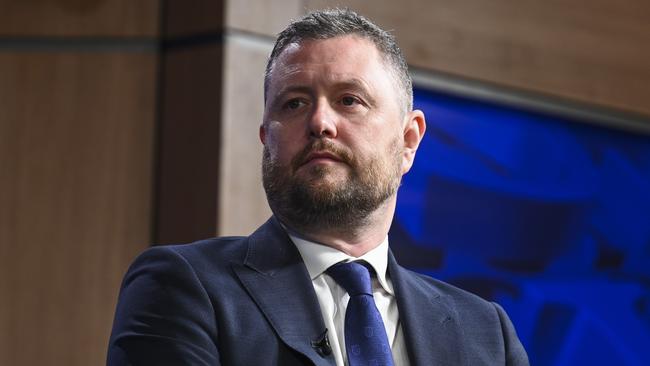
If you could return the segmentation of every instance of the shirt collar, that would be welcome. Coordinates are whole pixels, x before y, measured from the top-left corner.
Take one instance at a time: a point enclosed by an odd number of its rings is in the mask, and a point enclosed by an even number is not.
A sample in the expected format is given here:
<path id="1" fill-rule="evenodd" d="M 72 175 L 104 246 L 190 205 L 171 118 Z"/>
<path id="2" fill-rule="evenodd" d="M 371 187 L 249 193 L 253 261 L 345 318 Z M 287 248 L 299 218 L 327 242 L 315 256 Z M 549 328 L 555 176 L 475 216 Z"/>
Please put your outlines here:
<path id="1" fill-rule="evenodd" d="M 378 281 L 385 291 L 394 296 L 393 288 L 387 280 L 388 238 L 387 236 L 380 245 L 361 256 L 357 258 L 348 255 L 338 250 L 325 245 L 309 241 L 303 238 L 290 234 L 289 236 L 299 251 L 306 266 L 311 279 L 313 280 L 327 270 L 330 266 L 343 261 L 347 262 L 352 261 L 363 260 L 372 266 L 377 276 Z"/>

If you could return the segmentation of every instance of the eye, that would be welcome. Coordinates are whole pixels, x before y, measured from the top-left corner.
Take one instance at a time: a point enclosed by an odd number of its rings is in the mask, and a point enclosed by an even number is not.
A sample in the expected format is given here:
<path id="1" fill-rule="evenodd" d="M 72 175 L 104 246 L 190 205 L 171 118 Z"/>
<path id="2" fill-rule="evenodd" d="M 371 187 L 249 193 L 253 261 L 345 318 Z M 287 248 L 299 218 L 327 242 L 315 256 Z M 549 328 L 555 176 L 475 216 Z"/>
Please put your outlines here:
<path id="1" fill-rule="evenodd" d="M 305 103 L 303 100 L 296 98 L 295 98 L 287 101 L 283 106 L 284 109 L 292 110 L 296 110 L 306 104 Z"/>
<path id="2" fill-rule="evenodd" d="M 341 98 L 341 104 L 345 106 L 352 106 L 356 104 L 360 104 L 360 100 L 358 98 L 351 96 L 343 96 L 345 97 Z"/>

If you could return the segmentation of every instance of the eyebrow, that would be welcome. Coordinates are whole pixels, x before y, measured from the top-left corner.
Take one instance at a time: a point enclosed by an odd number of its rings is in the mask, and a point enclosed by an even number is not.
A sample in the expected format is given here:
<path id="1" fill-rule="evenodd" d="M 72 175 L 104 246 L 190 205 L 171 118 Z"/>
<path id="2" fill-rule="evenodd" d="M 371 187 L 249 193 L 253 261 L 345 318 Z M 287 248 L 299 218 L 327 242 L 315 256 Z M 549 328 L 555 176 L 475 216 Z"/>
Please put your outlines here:
<path id="1" fill-rule="evenodd" d="M 335 83 L 337 89 L 351 89 L 359 92 L 362 96 L 370 105 L 375 106 L 376 102 L 375 98 L 370 93 L 371 89 L 369 85 L 362 80 L 357 78 L 352 78 L 352 79 L 340 81 Z"/>
<path id="2" fill-rule="evenodd" d="M 289 85 L 291 86 L 283 87 L 279 92 L 275 94 L 276 98 L 278 96 L 282 96 L 291 93 L 298 93 L 311 94 L 311 89 L 309 86 L 305 85 Z"/>
<path id="3" fill-rule="evenodd" d="M 375 105 L 375 98 L 370 93 L 370 89 L 368 85 L 360 79 L 356 78 L 349 79 L 338 81 L 332 81 L 335 90 L 346 90 L 351 89 L 361 94 L 361 95 L 370 105 Z M 281 89 L 280 92 L 276 93 L 274 99 L 279 99 L 286 94 L 293 93 L 313 94 L 313 90 L 312 87 L 305 85 L 298 84 L 287 86 Z"/>

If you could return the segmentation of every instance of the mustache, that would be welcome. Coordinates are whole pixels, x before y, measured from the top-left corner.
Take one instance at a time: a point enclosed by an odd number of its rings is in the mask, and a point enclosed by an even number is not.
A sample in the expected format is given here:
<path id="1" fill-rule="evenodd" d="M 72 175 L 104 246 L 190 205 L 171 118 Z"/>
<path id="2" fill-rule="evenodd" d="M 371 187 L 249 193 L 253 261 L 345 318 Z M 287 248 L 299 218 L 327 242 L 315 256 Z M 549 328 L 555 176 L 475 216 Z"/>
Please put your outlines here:
<path id="1" fill-rule="evenodd" d="M 291 161 L 291 166 L 294 171 L 307 162 L 309 158 L 309 155 L 315 152 L 322 153 L 327 153 L 331 154 L 344 163 L 348 165 L 353 165 L 353 158 L 351 152 L 345 148 L 338 145 L 329 140 L 321 139 L 317 139 L 305 146 Z"/>

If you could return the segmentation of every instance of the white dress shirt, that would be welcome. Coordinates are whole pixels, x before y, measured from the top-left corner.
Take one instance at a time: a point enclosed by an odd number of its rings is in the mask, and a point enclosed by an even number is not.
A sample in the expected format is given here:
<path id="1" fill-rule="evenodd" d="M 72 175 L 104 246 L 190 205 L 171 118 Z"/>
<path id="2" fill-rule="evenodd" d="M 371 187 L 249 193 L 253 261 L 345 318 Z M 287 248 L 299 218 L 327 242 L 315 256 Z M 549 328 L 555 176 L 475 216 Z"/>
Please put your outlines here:
<path id="1" fill-rule="evenodd" d="M 383 319 L 395 366 L 405 366 L 409 364 L 396 301 L 391 280 L 387 274 L 388 244 L 388 237 L 379 246 L 358 258 L 353 257 L 328 246 L 308 241 L 290 234 L 291 239 L 299 250 L 311 278 L 328 331 L 328 335 L 333 355 L 338 366 L 347 365 L 347 357 L 345 347 L 344 332 L 345 314 L 349 298 L 347 292 L 331 277 L 325 272 L 330 266 L 343 261 L 356 261 L 363 260 L 372 266 L 377 276 L 372 278 L 372 285 L 374 300 Z"/>

